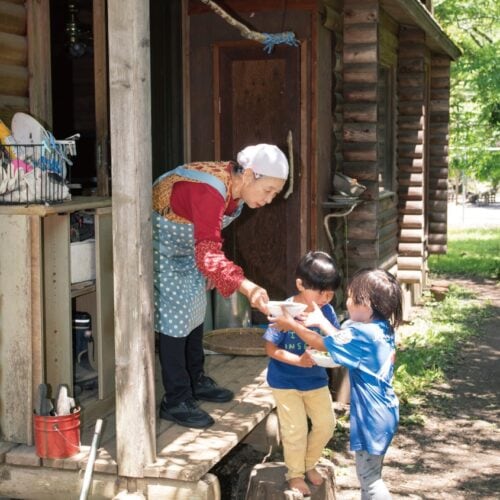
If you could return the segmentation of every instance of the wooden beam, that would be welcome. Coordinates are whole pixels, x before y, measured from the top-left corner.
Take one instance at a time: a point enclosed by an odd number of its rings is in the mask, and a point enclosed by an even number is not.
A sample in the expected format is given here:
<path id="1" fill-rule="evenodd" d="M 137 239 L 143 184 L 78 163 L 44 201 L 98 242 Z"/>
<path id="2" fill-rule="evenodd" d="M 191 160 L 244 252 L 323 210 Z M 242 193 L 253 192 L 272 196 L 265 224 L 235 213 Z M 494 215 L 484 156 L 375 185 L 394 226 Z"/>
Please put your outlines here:
<path id="1" fill-rule="evenodd" d="M 27 12 L 28 63 L 29 77 L 29 85 L 30 113 L 36 118 L 41 121 L 50 128 L 52 128 L 52 97 L 50 39 L 50 0 L 29 0 L 26 2 Z"/>
<path id="2" fill-rule="evenodd" d="M 155 431 L 154 338 L 153 331 L 151 197 L 152 191 L 150 57 L 149 4 L 132 0 L 108 0 L 109 63 L 111 143 L 113 198 L 113 238 L 116 381 L 117 460 L 119 475 L 137 478 L 143 477 L 144 468 L 155 459 Z"/>

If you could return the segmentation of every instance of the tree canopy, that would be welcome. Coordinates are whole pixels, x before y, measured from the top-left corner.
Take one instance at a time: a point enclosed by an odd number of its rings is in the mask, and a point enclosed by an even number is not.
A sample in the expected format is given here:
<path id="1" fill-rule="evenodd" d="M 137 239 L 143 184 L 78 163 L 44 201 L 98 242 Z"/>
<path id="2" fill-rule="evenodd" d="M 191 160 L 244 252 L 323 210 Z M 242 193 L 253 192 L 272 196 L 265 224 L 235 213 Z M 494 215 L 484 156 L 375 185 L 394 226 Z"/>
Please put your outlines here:
<path id="1" fill-rule="evenodd" d="M 453 41 L 464 53 L 452 66 L 450 102 L 451 106 L 450 129 L 450 170 L 465 172 L 469 176 L 480 180 L 489 181 L 496 188 L 500 182 L 500 74 L 499 65 L 500 43 L 500 2 L 496 0 L 435 0 L 435 16 Z"/>

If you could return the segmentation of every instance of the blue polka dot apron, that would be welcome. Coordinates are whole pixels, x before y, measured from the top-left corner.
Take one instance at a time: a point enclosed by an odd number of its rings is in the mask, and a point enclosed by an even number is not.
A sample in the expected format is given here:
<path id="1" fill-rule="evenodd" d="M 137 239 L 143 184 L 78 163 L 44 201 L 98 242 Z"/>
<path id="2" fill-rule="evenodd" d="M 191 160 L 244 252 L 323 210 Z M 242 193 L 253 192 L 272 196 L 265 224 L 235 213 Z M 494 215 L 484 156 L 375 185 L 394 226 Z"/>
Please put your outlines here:
<path id="1" fill-rule="evenodd" d="M 153 227 L 154 300 L 155 310 L 154 319 L 156 331 L 174 337 L 185 337 L 204 321 L 206 309 L 206 279 L 196 266 L 195 255 L 194 227 L 192 223 L 183 223 L 170 221 L 154 210 L 152 217 Z M 196 170 L 190 170 L 184 166 L 168 172 L 157 179 L 156 183 L 171 175 L 181 176 L 185 180 L 205 183 L 213 187 L 226 199 L 227 189 L 223 181 L 207 172 Z M 225 227 L 241 214 L 242 203 L 231 216 L 224 216 L 222 226 Z"/>

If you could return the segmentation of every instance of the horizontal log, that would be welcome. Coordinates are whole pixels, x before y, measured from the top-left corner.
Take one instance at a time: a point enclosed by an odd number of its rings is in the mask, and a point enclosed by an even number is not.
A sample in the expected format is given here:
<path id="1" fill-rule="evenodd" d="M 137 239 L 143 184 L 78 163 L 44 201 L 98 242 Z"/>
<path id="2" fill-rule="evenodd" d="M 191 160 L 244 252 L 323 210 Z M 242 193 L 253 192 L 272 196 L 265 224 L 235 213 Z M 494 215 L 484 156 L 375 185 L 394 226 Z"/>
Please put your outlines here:
<path id="1" fill-rule="evenodd" d="M 376 222 L 372 221 L 353 221 L 347 224 L 347 236 L 348 240 L 358 240 L 373 239 L 377 238 L 379 230 Z"/>
<path id="2" fill-rule="evenodd" d="M 422 243 L 414 243 L 400 242 L 398 245 L 398 251 L 399 255 L 404 256 L 424 256 L 424 248 Z"/>
<path id="3" fill-rule="evenodd" d="M 422 256 L 398 256 L 398 270 L 419 270 L 423 268 L 423 260 Z"/>
<path id="4" fill-rule="evenodd" d="M 385 240 L 379 241 L 378 256 L 379 260 L 390 254 L 396 254 L 397 252 L 398 243 L 397 234 L 393 234 Z"/>
<path id="5" fill-rule="evenodd" d="M 433 67 L 437 67 L 450 68 L 451 63 L 451 59 L 449 57 L 437 54 L 433 54 L 431 60 L 431 66 Z"/>
<path id="6" fill-rule="evenodd" d="M 344 86 L 344 102 L 362 102 L 366 103 L 373 102 L 377 102 L 378 93 L 377 92 L 377 85 L 368 83 L 368 84 L 355 83 L 347 84 L 347 82 Z"/>
<path id="7" fill-rule="evenodd" d="M 14 34 L 2 33 L 0 31 L 0 64 L 19 66 L 27 66 L 27 44 L 26 37 Z"/>
<path id="8" fill-rule="evenodd" d="M 424 72 L 425 68 L 425 60 L 421 57 L 417 57 L 415 58 L 407 58 L 399 60 L 398 67 L 398 74 L 400 75 L 408 73 L 411 74 L 422 72 Z"/>
<path id="9" fill-rule="evenodd" d="M 403 116 L 398 116 L 398 128 L 401 130 L 422 130 L 424 126 L 424 116 Z"/>
<path id="10" fill-rule="evenodd" d="M 401 186 L 422 186 L 424 179 L 423 174 L 419 172 L 419 173 L 410 172 L 398 171 L 398 184 Z"/>
<path id="11" fill-rule="evenodd" d="M 423 283 L 423 275 L 424 271 L 400 270 L 398 267 L 397 278 L 401 283 Z"/>
<path id="12" fill-rule="evenodd" d="M 429 199 L 433 201 L 443 200 L 447 200 L 448 198 L 448 189 L 444 190 L 443 190 L 431 189 L 433 190 L 429 190 Z"/>
<path id="13" fill-rule="evenodd" d="M 449 136 L 447 135 L 442 135 L 440 134 L 436 135 L 432 134 L 433 135 L 430 135 L 429 141 L 431 145 L 448 145 L 449 143 Z"/>
<path id="14" fill-rule="evenodd" d="M 436 89 L 449 89 L 450 87 L 450 78 L 446 77 L 444 78 L 432 78 L 431 81 L 431 88 Z"/>
<path id="15" fill-rule="evenodd" d="M 449 148 L 449 144 L 431 144 L 433 145 L 429 145 L 429 152 L 431 157 L 441 158 L 444 157 L 448 157 Z"/>
<path id="16" fill-rule="evenodd" d="M 446 254 L 447 252 L 447 245 L 441 244 L 429 244 L 428 243 L 427 248 L 429 254 L 439 255 Z"/>
<path id="17" fill-rule="evenodd" d="M 27 23 L 26 18 L 26 9 L 24 5 L 20 4 L 15 4 L 10 2 L 0 1 L 0 32 L 19 35 L 26 35 L 26 27 Z"/>
<path id="18" fill-rule="evenodd" d="M 399 224 L 400 228 L 409 229 L 422 229 L 424 226 L 424 219 L 423 214 L 417 215 L 405 214 L 399 216 Z"/>
<path id="19" fill-rule="evenodd" d="M 28 96 L 28 71 L 26 67 L 6 65 L 0 63 L 0 94 L 4 95 L 19 96 Z"/>
<path id="20" fill-rule="evenodd" d="M 406 144 L 399 144 L 398 147 L 398 154 L 399 158 L 422 158 L 423 152 L 423 145 L 421 144 L 412 145 L 410 146 Z"/>
<path id="21" fill-rule="evenodd" d="M 447 223 L 445 222 L 430 222 L 429 225 L 429 234 L 446 234 L 447 232 Z"/>
<path id="22" fill-rule="evenodd" d="M 399 143 L 404 144 L 423 144 L 424 136 L 425 135 L 423 130 L 407 130 L 399 129 L 397 136 Z"/>
<path id="23" fill-rule="evenodd" d="M 343 146 L 344 161 L 349 162 L 363 161 L 372 162 L 377 161 L 378 157 L 375 143 L 367 144 L 363 145 L 359 148 L 351 148 L 350 145 L 355 145 L 359 146 L 359 144 L 353 143 L 345 143 Z"/>
<path id="24" fill-rule="evenodd" d="M 398 102 L 398 107 L 399 113 L 403 115 L 419 117 L 423 116 L 424 106 L 421 104 L 410 101 Z"/>
<path id="25" fill-rule="evenodd" d="M 426 48 L 425 44 L 419 43 L 402 43 L 401 39 L 400 39 L 398 51 L 398 55 L 399 59 L 403 60 L 407 58 L 411 58 L 412 59 L 420 57 L 424 58 L 425 56 Z"/>
<path id="26" fill-rule="evenodd" d="M 431 155 L 429 158 L 429 177 L 437 177 L 448 178 L 448 170 L 449 160 L 448 156 L 435 156 Z"/>
<path id="27" fill-rule="evenodd" d="M 378 210 L 378 203 L 374 201 L 364 201 L 347 217 L 349 225 L 351 221 L 361 220 L 366 221 L 370 220 L 372 222 L 377 220 Z"/>
<path id="28" fill-rule="evenodd" d="M 397 160 L 398 170 L 404 172 L 413 172 L 417 173 L 419 172 L 423 172 L 423 158 L 398 158 Z"/>
<path id="29" fill-rule="evenodd" d="M 426 86 L 426 76 L 424 72 L 419 73 L 415 72 L 410 74 L 405 73 L 398 76 L 398 84 L 400 87 L 423 88 Z"/>
<path id="30" fill-rule="evenodd" d="M 403 200 L 399 200 L 398 208 L 400 214 L 415 214 L 413 215 L 423 214 L 423 201 Z"/>
<path id="31" fill-rule="evenodd" d="M 428 217 L 429 221 L 434 222 L 447 222 L 447 211 L 432 211 L 428 213 Z"/>
<path id="32" fill-rule="evenodd" d="M 429 243 L 434 244 L 439 244 L 443 245 L 447 243 L 447 235 L 445 232 L 444 234 L 430 233 L 429 236 Z"/>
<path id="33" fill-rule="evenodd" d="M 347 245 L 349 257 L 350 260 L 356 260 L 358 257 L 364 259 L 378 259 L 378 240 L 371 241 L 349 240 Z"/>
<path id="34" fill-rule="evenodd" d="M 441 178 L 429 177 L 429 189 L 434 190 L 448 190 L 448 179 L 446 178 Z"/>
<path id="35" fill-rule="evenodd" d="M 423 199 L 424 195 L 424 189 L 423 185 L 411 186 L 404 185 L 400 184 L 398 187 L 398 195 L 401 200 L 411 199 L 414 200 L 419 200 Z"/>
<path id="36" fill-rule="evenodd" d="M 449 100 L 450 98 L 450 89 L 437 88 L 433 88 L 431 85 L 430 96 L 431 101 L 434 100 Z"/>
<path id="37" fill-rule="evenodd" d="M 413 26 L 407 25 L 400 25 L 399 38 L 401 42 L 411 42 L 425 44 L 425 32 L 418 28 Z"/>
<path id="38" fill-rule="evenodd" d="M 398 97 L 399 101 L 404 102 L 415 102 L 415 103 L 424 101 L 425 93 L 425 89 L 421 88 L 416 88 L 402 87 L 398 86 Z"/>
<path id="39" fill-rule="evenodd" d="M 440 201 L 429 200 L 428 207 L 429 212 L 435 212 L 446 211 L 447 209 L 447 201 L 444 200 Z"/>
<path id="40" fill-rule="evenodd" d="M 435 78 L 449 78 L 450 76 L 450 68 L 448 67 L 433 66 L 431 62 L 431 71 L 430 76 L 431 74 L 431 80 Z"/>
<path id="41" fill-rule="evenodd" d="M 362 84 L 371 83 L 377 83 L 378 79 L 378 66 L 376 63 L 360 64 L 350 64 L 344 63 L 343 78 L 345 83 L 364 83 Z"/>
<path id="42" fill-rule="evenodd" d="M 369 23 L 365 24 L 346 24 L 344 27 L 344 44 L 374 44 L 378 43 L 378 25 L 374 23 Z"/>
<path id="43" fill-rule="evenodd" d="M 379 8 L 377 2 L 372 0 L 365 2 L 358 2 L 354 3 L 348 2 L 350 3 L 344 7 L 344 24 L 346 25 L 355 24 L 378 23 L 379 17 Z"/>
<path id="44" fill-rule="evenodd" d="M 431 121 L 431 122 L 436 123 L 449 123 L 449 120 L 450 114 L 449 110 L 447 110 L 443 112 L 438 112 L 430 113 Z"/>
<path id="45" fill-rule="evenodd" d="M 378 59 L 378 50 L 376 44 L 354 45 L 348 45 L 344 44 L 343 54 L 345 63 L 376 63 Z"/>
<path id="46" fill-rule="evenodd" d="M 439 135 L 447 136 L 449 133 L 449 124 L 445 123 L 430 123 L 429 126 L 430 136 Z"/>
<path id="47" fill-rule="evenodd" d="M 378 107 L 376 103 L 346 103 L 344 107 L 344 111 L 343 115 L 346 122 L 358 122 L 377 123 L 377 111 Z"/>
<path id="48" fill-rule="evenodd" d="M 377 125 L 373 124 L 364 124 L 346 123 L 344 120 L 344 127 L 343 138 L 345 142 L 351 142 L 374 143 L 377 141 Z"/>
<path id="49" fill-rule="evenodd" d="M 394 221 L 393 221 L 384 225 L 380 227 L 379 232 L 379 240 L 380 242 L 384 242 L 390 239 L 396 239 L 399 229 L 397 223 L 397 219 L 395 224 Z"/>
<path id="50" fill-rule="evenodd" d="M 410 229 L 402 228 L 400 232 L 399 241 L 402 243 L 419 243 L 424 241 L 424 234 L 423 229 Z"/>
<path id="51" fill-rule="evenodd" d="M 357 179 L 362 185 L 364 181 L 378 181 L 379 169 L 378 162 L 367 161 L 361 162 L 349 162 L 343 161 L 343 173 L 348 176 Z"/>
<path id="52" fill-rule="evenodd" d="M 449 100 L 445 99 L 441 100 L 432 100 L 430 103 L 430 112 L 433 113 L 439 112 L 448 113 L 450 108 Z"/>

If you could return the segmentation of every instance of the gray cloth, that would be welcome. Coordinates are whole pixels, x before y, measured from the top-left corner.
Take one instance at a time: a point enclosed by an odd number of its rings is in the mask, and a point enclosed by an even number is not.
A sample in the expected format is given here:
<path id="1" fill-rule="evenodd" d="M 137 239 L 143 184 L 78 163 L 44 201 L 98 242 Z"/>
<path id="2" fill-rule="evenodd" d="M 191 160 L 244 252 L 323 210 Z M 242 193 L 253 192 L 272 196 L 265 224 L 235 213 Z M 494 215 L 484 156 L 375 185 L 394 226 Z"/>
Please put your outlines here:
<path id="1" fill-rule="evenodd" d="M 386 486 L 381 477 L 384 455 L 372 455 L 364 451 L 355 451 L 356 461 L 356 471 L 361 487 L 361 500 L 389 500 L 392 498 Z"/>

